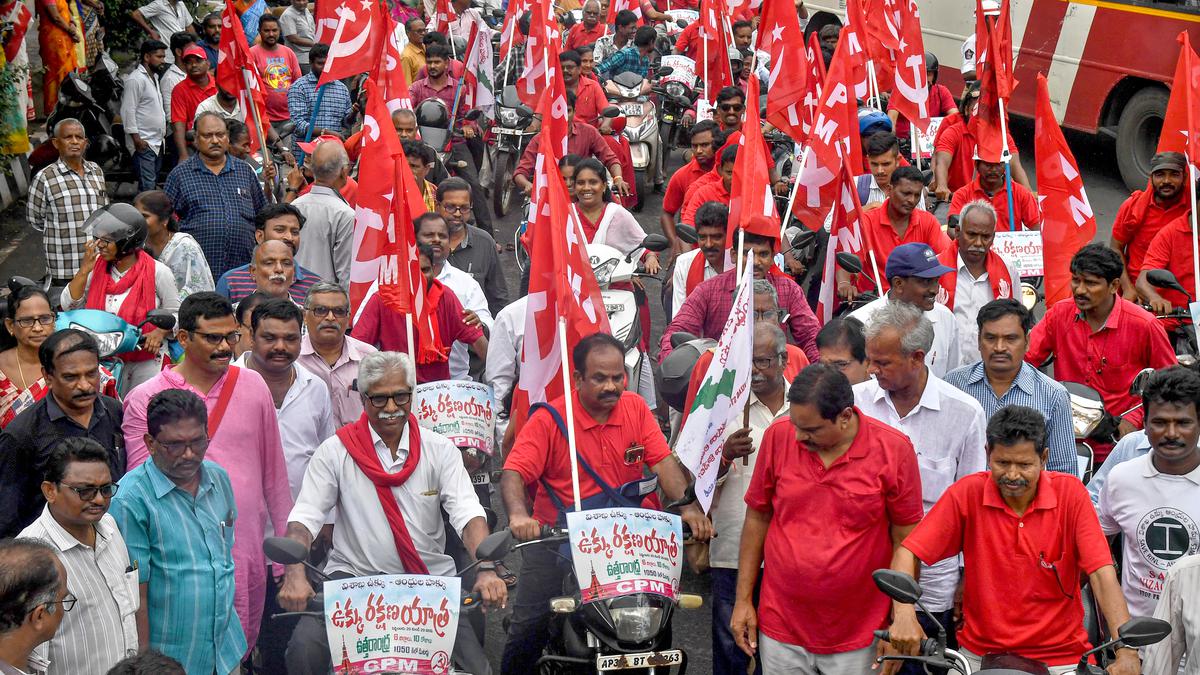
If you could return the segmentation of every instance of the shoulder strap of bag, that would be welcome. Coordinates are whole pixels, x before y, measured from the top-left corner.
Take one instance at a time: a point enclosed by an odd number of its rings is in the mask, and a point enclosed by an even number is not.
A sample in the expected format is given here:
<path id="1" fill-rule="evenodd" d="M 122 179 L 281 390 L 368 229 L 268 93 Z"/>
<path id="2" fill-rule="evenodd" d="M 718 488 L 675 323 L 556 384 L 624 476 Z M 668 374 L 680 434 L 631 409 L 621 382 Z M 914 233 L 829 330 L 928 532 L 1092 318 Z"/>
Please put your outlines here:
<path id="1" fill-rule="evenodd" d="M 618 503 L 626 503 L 630 501 L 605 482 L 586 461 L 581 453 L 576 453 L 576 457 L 579 464 L 588 474 L 606 496 Z M 562 416 L 555 407 L 546 402 L 534 403 L 530 408 L 529 419 L 539 408 L 546 410 L 550 415 L 564 438 L 567 436 L 567 429 Z M 552 501 L 560 511 L 566 511 L 565 507 L 543 478 L 542 483 Z"/>
<path id="2" fill-rule="evenodd" d="M 208 434 L 210 439 L 215 438 L 226 410 L 231 400 L 240 371 L 240 368 L 236 366 L 230 366 L 224 385 L 215 406 L 208 419 Z"/>
<path id="3" fill-rule="evenodd" d="M 865 205 L 868 201 L 870 196 L 870 189 L 872 178 L 873 177 L 869 174 L 857 176 L 856 185 L 860 203 Z"/>

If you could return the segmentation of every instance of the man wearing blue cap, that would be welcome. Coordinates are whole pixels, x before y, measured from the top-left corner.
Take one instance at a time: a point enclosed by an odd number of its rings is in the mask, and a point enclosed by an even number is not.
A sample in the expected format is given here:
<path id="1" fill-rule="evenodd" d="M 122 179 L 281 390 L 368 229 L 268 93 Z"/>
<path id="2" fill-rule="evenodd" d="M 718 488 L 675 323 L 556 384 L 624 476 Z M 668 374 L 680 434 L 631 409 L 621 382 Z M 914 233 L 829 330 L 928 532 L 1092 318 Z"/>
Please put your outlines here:
<path id="1" fill-rule="evenodd" d="M 922 310 L 933 326 L 934 337 L 932 345 L 925 353 L 925 362 L 932 374 L 940 378 L 960 365 L 960 348 L 954 315 L 946 306 L 936 301 L 940 287 L 938 278 L 955 270 L 940 262 L 934 250 L 927 244 L 914 242 L 897 246 L 888 257 L 884 271 L 891 288 L 884 296 L 849 314 L 868 328 L 876 312 L 890 302 L 898 302 L 913 305 Z"/>

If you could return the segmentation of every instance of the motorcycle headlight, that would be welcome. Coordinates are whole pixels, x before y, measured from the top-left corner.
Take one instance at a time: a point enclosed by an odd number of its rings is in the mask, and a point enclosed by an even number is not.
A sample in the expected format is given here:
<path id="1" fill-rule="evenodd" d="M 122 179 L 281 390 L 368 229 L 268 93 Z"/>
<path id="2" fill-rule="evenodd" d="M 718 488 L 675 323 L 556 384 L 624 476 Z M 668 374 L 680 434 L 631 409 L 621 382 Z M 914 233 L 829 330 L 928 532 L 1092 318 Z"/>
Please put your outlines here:
<path id="1" fill-rule="evenodd" d="M 517 111 L 515 109 L 500 107 L 499 110 L 499 119 L 502 126 L 513 128 L 517 127 L 519 118 Z"/>
<path id="2" fill-rule="evenodd" d="M 672 97 L 678 98 L 684 96 L 686 93 L 686 89 L 682 83 L 674 81 L 666 83 L 664 90 Z"/>
<path id="3" fill-rule="evenodd" d="M 656 607 L 641 606 L 633 607 L 608 608 L 612 618 L 615 633 L 619 641 L 638 643 L 647 641 L 656 635 L 659 631 L 663 612 L 662 608 Z"/>
<path id="4" fill-rule="evenodd" d="M 619 263 L 619 259 L 610 259 L 605 262 L 593 268 L 594 274 L 598 285 L 603 287 L 609 285 L 611 278 L 613 272 Z"/>
<path id="5" fill-rule="evenodd" d="M 101 359 L 106 359 L 111 357 L 117 353 L 125 337 L 123 332 L 118 332 L 96 333 L 78 324 L 71 324 L 71 328 L 83 331 L 91 335 L 97 342 L 99 346 L 99 355 Z"/>

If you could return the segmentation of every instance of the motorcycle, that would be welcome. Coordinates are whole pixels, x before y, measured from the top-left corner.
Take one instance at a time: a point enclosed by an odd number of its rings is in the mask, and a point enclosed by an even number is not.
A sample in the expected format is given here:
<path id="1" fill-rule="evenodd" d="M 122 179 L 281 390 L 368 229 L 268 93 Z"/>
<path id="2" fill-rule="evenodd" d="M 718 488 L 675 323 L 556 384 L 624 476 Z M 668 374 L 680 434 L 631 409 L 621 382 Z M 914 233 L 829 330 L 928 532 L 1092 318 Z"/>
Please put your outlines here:
<path id="1" fill-rule="evenodd" d="M 864 271 L 862 261 L 854 254 L 847 252 L 837 252 L 835 258 L 835 264 L 841 269 L 853 275 L 861 275 L 871 282 L 875 290 L 860 292 L 854 300 L 840 302 L 834 313 L 835 318 L 845 316 L 879 298 L 878 297 L 879 284 Z"/>
<path id="2" fill-rule="evenodd" d="M 533 118 L 533 111 L 520 101 L 514 84 L 505 87 L 496 106 L 497 120 L 493 129 L 493 142 L 490 148 L 490 164 L 492 168 L 492 178 L 491 193 L 493 210 L 497 217 L 504 217 L 511 211 L 514 200 L 520 200 L 520 192 L 513 181 L 513 173 L 531 139 L 538 132 L 528 130 Z"/>
<path id="3" fill-rule="evenodd" d="M 75 309 L 58 313 L 55 325 L 55 330 L 76 329 L 88 333 L 94 338 L 99 346 L 100 365 L 109 370 L 117 382 L 121 383 L 124 366 L 123 355 L 139 351 L 144 343 L 143 328 L 148 325 L 169 331 L 175 327 L 175 317 L 171 312 L 161 309 L 150 310 L 145 320 L 135 326 L 115 314 L 95 309 Z M 160 366 L 165 358 L 175 362 L 182 356 L 182 348 L 173 340 L 166 340 L 157 356 Z M 121 391 L 122 396 L 128 392 Z"/>
<path id="4" fill-rule="evenodd" d="M 1193 365 L 1200 354 L 1197 344 L 1197 335 L 1190 311 L 1184 308 L 1178 308 L 1169 313 L 1156 316 L 1164 325 L 1173 344 L 1179 363 L 1188 366 Z M 1194 299 L 1171 272 L 1166 270 L 1147 270 L 1147 281 L 1156 288 L 1175 291 L 1185 295 L 1190 306 Z"/>
<path id="5" fill-rule="evenodd" d="M 1089 482 L 1094 470 L 1095 456 L 1093 444 L 1113 442 L 1121 418 L 1141 406 L 1137 405 L 1118 416 L 1114 416 L 1106 411 L 1101 394 L 1093 388 L 1082 383 L 1076 382 L 1064 381 L 1063 385 L 1068 391 L 1070 403 L 1073 429 L 1077 449 L 1079 477 L 1085 484 Z M 1140 397 L 1146 381 L 1155 369 L 1147 368 L 1139 372 L 1130 384 L 1130 394 Z"/>
<path id="6" fill-rule="evenodd" d="M 648 196 L 652 193 L 655 183 L 660 181 L 662 161 L 662 146 L 655 103 L 650 96 L 652 89 L 650 81 L 633 72 L 622 72 L 611 79 L 604 85 L 609 100 L 615 103 L 627 120 L 623 133 L 628 140 L 636 178 L 637 203 L 634 210 L 640 210 Z"/>
<path id="7" fill-rule="evenodd" d="M 983 669 L 974 671 L 963 655 L 947 647 L 947 632 L 933 613 L 924 612 L 938 627 L 937 637 L 922 640 L 919 655 L 885 655 L 875 660 L 879 664 L 895 661 L 919 664 L 927 668 L 947 669 L 965 675 L 976 673 L 980 675 L 1046 675 L 1050 672 L 1045 664 L 1012 654 L 991 654 L 983 656 Z M 1076 675 L 1105 675 L 1104 667 L 1090 664 L 1089 659 L 1095 654 L 1102 662 L 1108 650 L 1127 647 L 1138 648 L 1154 644 L 1166 638 L 1171 633 L 1172 625 L 1164 620 L 1147 617 L 1133 617 L 1119 627 L 1117 637 L 1101 644 L 1083 654 L 1075 670 Z M 874 582 L 883 593 L 896 602 L 914 605 L 925 611 L 921 601 L 922 589 L 919 583 L 908 574 L 888 569 L 879 569 L 872 574 Z M 890 634 L 884 630 L 878 630 L 873 633 L 879 640 L 890 641 Z"/>
<path id="8" fill-rule="evenodd" d="M 662 64 L 656 74 L 658 80 L 651 90 L 657 97 L 660 103 L 659 109 L 659 119 L 663 152 L 667 154 L 680 144 L 683 126 L 683 115 L 693 108 L 699 93 L 695 78 L 695 64 L 693 60 L 681 55 L 668 55 L 663 57 Z"/>

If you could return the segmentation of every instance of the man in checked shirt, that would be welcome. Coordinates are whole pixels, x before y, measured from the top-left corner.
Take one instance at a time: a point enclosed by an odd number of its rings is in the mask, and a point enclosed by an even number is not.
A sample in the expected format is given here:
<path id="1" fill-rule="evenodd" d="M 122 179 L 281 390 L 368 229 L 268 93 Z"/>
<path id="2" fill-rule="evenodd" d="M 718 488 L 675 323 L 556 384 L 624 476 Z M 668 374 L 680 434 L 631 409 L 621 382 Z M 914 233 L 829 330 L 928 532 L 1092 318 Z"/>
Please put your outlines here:
<path id="1" fill-rule="evenodd" d="M 61 292 L 81 266 L 87 237 L 83 225 L 95 210 L 108 203 L 103 172 L 97 164 L 83 159 L 88 143 L 84 126 L 74 118 L 60 120 L 54 127 L 52 142 L 59 154 L 59 159 L 39 172 L 31 183 L 27 204 L 27 221 L 33 229 L 44 233 L 44 255 L 47 271 L 51 281 L 51 293 Z"/>

